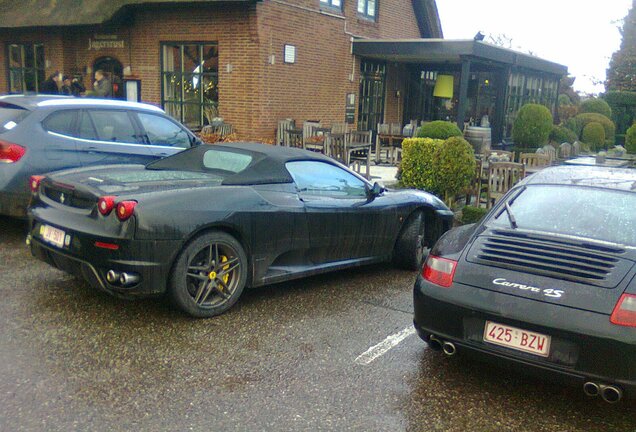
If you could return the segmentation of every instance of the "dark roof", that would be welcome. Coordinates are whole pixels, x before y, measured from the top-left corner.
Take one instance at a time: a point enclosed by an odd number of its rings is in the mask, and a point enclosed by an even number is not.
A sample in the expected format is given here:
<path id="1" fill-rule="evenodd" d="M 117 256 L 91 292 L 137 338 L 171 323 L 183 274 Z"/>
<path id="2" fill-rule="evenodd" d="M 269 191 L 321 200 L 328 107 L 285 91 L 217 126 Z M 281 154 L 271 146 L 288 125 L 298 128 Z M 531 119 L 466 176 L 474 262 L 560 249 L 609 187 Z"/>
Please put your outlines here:
<path id="1" fill-rule="evenodd" d="M 0 0 L 0 28 L 40 27 L 57 26 L 92 25 L 101 24 L 109 21 L 119 12 L 126 7 L 151 4 L 175 4 L 212 3 L 253 3 L 260 0 L 122 0 L 92 0 L 88 1 L 80 0 Z"/>
<path id="2" fill-rule="evenodd" d="M 443 32 L 438 10 L 435 0 L 413 0 L 413 8 L 418 21 L 421 37 L 426 38 L 443 38 Z"/>
<path id="3" fill-rule="evenodd" d="M 304 150 L 264 144 L 242 142 L 244 143 L 228 143 L 209 145 L 204 144 L 182 152 L 170 157 L 151 163 L 147 167 L 151 169 L 183 169 L 183 167 L 198 167 L 194 171 L 203 172 L 207 171 L 203 166 L 203 159 L 205 152 L 211 149 L 225 149 L 232 152 L 246 153 L 251 155 L 253 159 L 249 166 L 242 171 L 225 178 L 222 185 L 247 185 L 281 183 L 290 183 L 294 181 L 284 165 L 291 161 L 310 160 L 323 161 L 333 164 L 337 164 L 334 160 L 321 154 Z"/>
<path id="4" fill-rule="evenodd" d="M 478 60 L 489 61 L 561 75 L 567 75 L 567 67 L 538 57 L 497 46 L 482 41 L 466 40 L 419 39 L 401 40 L 397 39 L 361 39 L 353 41 L 353 54 L 368 58 L 396 62 L 423 63 L 459 63 L 464 58 L 468 57 Z"/>
<path id="5" fill-rule="evenodd" d="M 583 166 L 564 166 L 546 168 L 529 177 L 519 185 L 535 185 L 539 184 L 558 185 L 576 185 L 636 192 L 636 169 Z"/>

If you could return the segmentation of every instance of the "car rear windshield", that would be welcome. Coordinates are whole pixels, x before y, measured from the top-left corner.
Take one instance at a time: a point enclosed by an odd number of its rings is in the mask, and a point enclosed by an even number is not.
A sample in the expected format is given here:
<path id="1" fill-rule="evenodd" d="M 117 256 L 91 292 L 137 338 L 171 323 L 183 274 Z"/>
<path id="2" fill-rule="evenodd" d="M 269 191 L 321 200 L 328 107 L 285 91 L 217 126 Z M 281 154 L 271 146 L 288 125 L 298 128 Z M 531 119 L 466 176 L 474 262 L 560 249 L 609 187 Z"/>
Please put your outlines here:
<path id="1" fill-rule="evenodd" d="M 213 173 L 224 178 L 234 175 L 243 171 L 253 162 L 254 158 L 250 152 L 242 151 L 237 149 L 217 148 L 207 145 L 206 146 L 183 151 L 173 156 L 150 163 L 146 167 L 151 170 L 170 170 L 189 171 L 207 173 Z"/>
<path id="2" fill-rule="evenodd" d="M 2 133 L 12 129 L 30 112 L 23 108 L 16 105 L 10 104 L 4 102 L 0 102 L 0 133 Z"/>
<path id="3" fill-rule="evenodd" d="M 519 229 L 533 230 L 592 239 L 630 246 L 636 246 L 636 193 L 622 190 L 613 190 L 589 187 L 538 185 L 532 185 L 525 188 L 510 204 L 511 211 Z M 488 225 L 500 228 L 510 228 L 509 214 L 504 210 L 499 216 L 488 221 Z"/>

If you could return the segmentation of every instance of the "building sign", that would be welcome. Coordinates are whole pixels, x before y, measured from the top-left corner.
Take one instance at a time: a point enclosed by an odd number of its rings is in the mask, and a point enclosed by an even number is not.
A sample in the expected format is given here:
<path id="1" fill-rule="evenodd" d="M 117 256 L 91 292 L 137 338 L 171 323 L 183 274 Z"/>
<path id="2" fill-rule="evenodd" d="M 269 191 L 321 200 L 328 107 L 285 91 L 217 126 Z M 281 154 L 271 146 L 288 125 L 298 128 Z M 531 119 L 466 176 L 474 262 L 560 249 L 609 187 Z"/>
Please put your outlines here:
<path id="1" fill-rule="evenodd" d="M 125 41 L 120 39 L 119 40 L 117 35 L 99 34 L 95 34 L 93 38 L 89 38 L 88 43 L 88 50 L 115 49 L 125 49 Z"/>
<path id="2" fill-rule="evenodd" d="M 286 44 L 284 47 L 284 63 L 291 64 L 295 63 L 296 61 L 296 48 L 294 45 L 290 45 Z"/>

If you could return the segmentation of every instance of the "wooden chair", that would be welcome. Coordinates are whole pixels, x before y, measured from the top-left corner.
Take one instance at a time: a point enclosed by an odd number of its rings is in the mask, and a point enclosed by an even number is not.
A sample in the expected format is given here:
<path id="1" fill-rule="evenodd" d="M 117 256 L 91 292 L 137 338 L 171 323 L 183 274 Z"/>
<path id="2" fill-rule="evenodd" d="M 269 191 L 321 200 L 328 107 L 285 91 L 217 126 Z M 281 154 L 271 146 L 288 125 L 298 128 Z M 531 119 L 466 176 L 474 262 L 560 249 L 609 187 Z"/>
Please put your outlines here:
<path id="1" fill-rule="evenodd" d="M 303 131 L 298 129 L 292 129 L 287 131 L 288 138 L 285 146 L 304 149 Z"/>
<path id="2" fill-rule="evenodd" d="M 329 133 L 326 139 L 328 155 L 339 162 L 343 164 L 348 166 L 348 158 L 349 156 L 346 147 L 346 135 L 343 133 Z"/>
<path id="3" fill-rule="evenodd" d="M 559 147 L 559 158 L 562 159 L 567 159 L 571 158 L 572 154 L 572 146 L 570 143 L 564 142 Z"/>
<path id="4" fill-rule="evenodd" d="M 520 153 L 519 158 L 519 162 L 527 168 L 533 168 L 544 167 L 550 165 L 550 161 L 549 156 L 545 154 L 535 153 Z"/>
<path id="5" fill-rule="evenodd" d="M 510 162 L 490 162 L 489 164 L 487 200 L 487 208 L 491 208 L 497 199 L 499 199 L 509 191 L 517 182 L 525 177 L 525 167 L 523 164 Z"/>
<path id="6" fill-rule="evenodd" d="M 378 123 L 377 128 L 378 133 L 376 137 L 375 156 L 375 162 L 379 164 L 382 160 L 382 153 L 386 151 L 386 161 L 390 161 L 393 150 L 392 146 L 389 143 L 388 139 L 382 137 L 391 135 L 391 125 L 388 124 Z"/>
<path id="7" fill-rule="evenodd" d="M 332 123 L 331 129 L 331 133 L 336 134 L 346 134 L 349 130 L 349 126 L 345 123 Z"/>
<path id="8" fill-rule="evenodd" d="M 288 131 L 295 128 L 295 121 L 292 119 L 279 120 L 278 122 L 276 134 L 276 145 L 280 145 L 289 146 L 288 141 L 289 136 L 287 132 Z"/>
<path id="9" fill-rule="evenodd" d="M 370 160 L 372 140 L 372 131 L 352 131 L 345 135 L 346 137 L 346 149 L 348 156 L 348 164 L 357 172 L 361 174 L 361 165 L 363 162 L 366 166 L 366 178 L 370 179 Z M 361 146 L 364 148 L 359 148 Z"/>

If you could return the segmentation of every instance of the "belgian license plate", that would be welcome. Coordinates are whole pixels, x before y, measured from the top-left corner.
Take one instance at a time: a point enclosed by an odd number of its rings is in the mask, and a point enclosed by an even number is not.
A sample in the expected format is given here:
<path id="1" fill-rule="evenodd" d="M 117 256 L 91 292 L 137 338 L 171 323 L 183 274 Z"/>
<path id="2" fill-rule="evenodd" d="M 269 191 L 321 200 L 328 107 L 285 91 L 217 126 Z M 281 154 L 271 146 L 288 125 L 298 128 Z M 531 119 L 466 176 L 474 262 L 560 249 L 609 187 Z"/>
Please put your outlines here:
<path id="1" fill-rule="evenodd" d="M 545 357 L 549 356 L 551 337 L 546 335 L 496 323 L 490 321 L 486 321 L 484 333 L 484 341 L 494 344 Z"/>
<path id="2" fill-rule="evenodd" d="M 43 239 L 47 242 L 52 244 L 58 247 L 63 247 L 65 243 L 65 237 L 66 235 L 64 231 L 47 225 L 42 225 L 41 230 L 41 235 Z"/>

